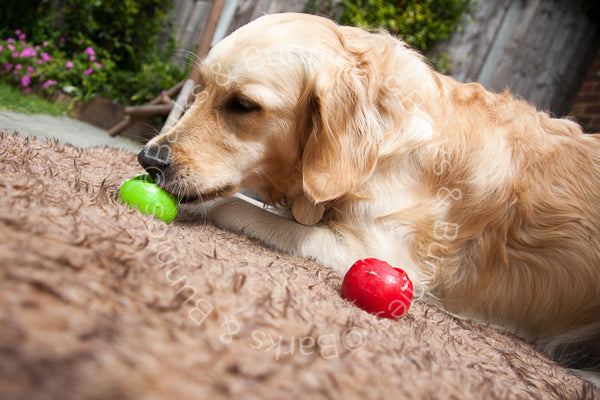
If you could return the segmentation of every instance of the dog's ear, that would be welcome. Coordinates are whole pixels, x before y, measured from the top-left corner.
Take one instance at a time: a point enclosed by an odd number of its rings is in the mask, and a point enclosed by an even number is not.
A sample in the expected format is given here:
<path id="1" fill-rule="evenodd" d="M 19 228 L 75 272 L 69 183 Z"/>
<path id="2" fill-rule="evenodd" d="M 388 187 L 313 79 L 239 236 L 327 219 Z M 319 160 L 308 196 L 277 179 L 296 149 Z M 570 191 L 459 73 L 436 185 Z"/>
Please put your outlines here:
<path id="1" fill-rule="evenodd" d="M 375 107 L 369 95 L 368 81 L 374 77 L 367 76 L 368 72 L 354 66 L 343 68 L 338 65 L 323 71 L 318 71 L 313 84 L 312 97 L 312 128 L 306 141 L 302 157 L 303 188 L 306 195 L 316 204 L 340 197 L 369 178 L 376 164 L 380 138 Z"/>

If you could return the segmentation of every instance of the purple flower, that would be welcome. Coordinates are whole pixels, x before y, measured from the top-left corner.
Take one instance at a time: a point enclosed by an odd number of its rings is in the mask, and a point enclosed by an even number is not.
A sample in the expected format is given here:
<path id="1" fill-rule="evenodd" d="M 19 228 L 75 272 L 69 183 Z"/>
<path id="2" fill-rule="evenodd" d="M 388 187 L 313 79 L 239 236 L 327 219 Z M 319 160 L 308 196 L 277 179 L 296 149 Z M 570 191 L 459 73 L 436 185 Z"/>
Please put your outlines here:
<path id="1" fill-rule="evenodd" d="M 90 61 L 95 61 L 95 56 L 94 55 L 90 55 L 89 58 Z"/>
<path id="2" fill-rule="evenodd" d="M 53 86 L 55 86 L 57 85 L 57 81 L 52 80 L 48 80 L 43 85 L 43 87 L 46 91 L 49 87 Z"/>
<path id="3" fill-rule="evenodd" d="M 44 62 L 47 62 L 51 61 L 51 58 L 49 54 L 45 52 L 44 51 L 41 55 L 41 57 Z"/>
<path id="4" fill-rule="evenodd" d="M 28 70 L 29 74 L 33 74 L 35 70 L 36 69 L 32 66 L 27 66 L 27 72 Z"/>
<path id="5" fill-rule="evenodd" d="M 16 41 L 12 38 L 8 38 L 7 41 L 9 43 L 13 43 Z"/>
<path id="6" fill-rule="evenodd" d="M 93 73 L 94 71 L 92 67 L 89 68 L 84 71 L 84 73 L 85 75 L 89 75 Z"/>
<path id="7" fill-rule="evenodd" d="M 25 76 L 21 78 L 21 85 L 24 87 L 28 87 L 31 82 L 31 76 L 29 75 L 25 75 Z"/>
<path id="8" fill-rule="evenodd" d="M 26 34 L 22 33 L 23 34 L 18 35 L 18 38 L 21 40 L 25 40 L 26 38 Z"/>
<path id="9" fill-rule="evenodd" d="M 19 70 L 22 69 L 22 64 L 19 64 L 15 65 L 15 70 Z"/>
<path id="10" fill-rule="evenodd" d="M 48 47 L 48 42 L 46 41 L 44 41 L 42 45 L 44 47 Z"/>
<path id="11" fill-rule="evenodd" d="M 15 49 L 16 49 L 14 45 L 10 44 L 8 44 L 7 47 L 10 51 L 15 51 Z"/>
<path id="12" fill-rule="evenodd" d="M 28 87 L 21 92 L 24 94 L 29 94 L 31 90 L 32 89 Z"/>
<path id="13" fill-rule="evenodd" d="M 65 65 L 67 69 L 71 69 L 73 66 L 73 62 L 71 61 L 67 61 Z"/>
<path id="14" fill-rule="evenodd" d="M 84 51 L 84 53 L 91 57 L 95 55 L 95 52 L 93 48 L 91 47 L 87 47 Z"/>
<path id="15" fill-rule="evenodd" d="M 14 31 L 15 35 L 19 36 L 21 33 L 21 31 L 20 30 L 16 30 Z"/>
<path id="16" fill-rule="evenodd" d="M 1 44 L 0 46 L 0 52 L 4 51 L 3 50 L 3 46 Z"/>
<path id="17" fill-rule="evenodd" d="M 13 52 L 12 55 L 13 58 L 19 58 L 20 54 L 17 52 Z"/>
<path id="18" fill-rule="evenodd" d="M 65 42 L 65 38 L 61 36 L 59 39 L 60 42 L 63 43 Z"/>
<path id="19" fill-rule="evenodd" d="M 99 69 L 100 69 L 104 68 L 104 64 L 97 62 L 95 62 L 94 65 Z"/>
<path id="20" fill-rule="evenodd" d="M 20 56 L 25 58 L 30 57 L 34 57 L 38 54 L 37 53 L 33 48 L 29 47 L 25 47 L 22 51 L 20 55 Z"/>
<path id="21" fill-rule="evenodd" d="M 13 68 L 13 64 L 9 63 L 5 63 L 4 66 L 5 70 L 11 70 Z"/>

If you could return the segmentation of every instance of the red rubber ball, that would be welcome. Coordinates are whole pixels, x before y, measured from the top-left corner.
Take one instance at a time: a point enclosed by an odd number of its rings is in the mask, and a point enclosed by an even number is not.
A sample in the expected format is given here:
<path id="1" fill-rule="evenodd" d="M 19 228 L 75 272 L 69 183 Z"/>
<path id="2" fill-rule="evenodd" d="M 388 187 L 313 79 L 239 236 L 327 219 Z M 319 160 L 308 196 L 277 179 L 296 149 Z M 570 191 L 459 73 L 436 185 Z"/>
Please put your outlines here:
<path id="1" fill-rule="evenodd" d="M 366 311 L 382 317 L 397 319 L 401 318 L 408 310 L 412 302 L 413 294 L 413 285 L 406 272 L 399 268 L 393 267 L 386 262 L 373 258 L 368 258 L 355 262 L 345 275 L 342 285 L 342 297 L 355 303 L 355 305 Z"/>

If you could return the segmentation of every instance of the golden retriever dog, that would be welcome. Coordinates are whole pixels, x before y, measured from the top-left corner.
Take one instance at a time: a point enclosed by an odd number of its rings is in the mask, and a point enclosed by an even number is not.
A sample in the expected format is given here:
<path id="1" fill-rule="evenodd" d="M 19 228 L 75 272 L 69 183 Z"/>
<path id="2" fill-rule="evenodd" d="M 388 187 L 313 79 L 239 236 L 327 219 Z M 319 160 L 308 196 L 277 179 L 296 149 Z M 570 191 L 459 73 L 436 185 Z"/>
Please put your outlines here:
<path id="1" fill-rule="evenodd" d="M 217 44 L 199 66 L 201 80 L 194 103 L 173 128 L 151 140 L 137 158 L 165 189 L 188 201 L 199 200 L 198 212 L 221 227 L 256 238 L 275 248 L 302 257 L 312 257 L 343 274 L 358 259 L 374 256 L 406 270 L 413 280 L 420 299 L 434 303 L 456 316 L 481 320 L 508 327 L 567 365 L 597 369 L 600 362 L 600 136 L 584 134 L 576 122 L 554 118 L 508 93 L 491 93 L 476 83 L 463 84 L 432 70 L 419 54 L 391 35 L 341 26 L 325 18 L 300 14 L 266 15 L 241 28 Z M 232 195 L 244 187 L 278 210 L 279 215 Z"/>

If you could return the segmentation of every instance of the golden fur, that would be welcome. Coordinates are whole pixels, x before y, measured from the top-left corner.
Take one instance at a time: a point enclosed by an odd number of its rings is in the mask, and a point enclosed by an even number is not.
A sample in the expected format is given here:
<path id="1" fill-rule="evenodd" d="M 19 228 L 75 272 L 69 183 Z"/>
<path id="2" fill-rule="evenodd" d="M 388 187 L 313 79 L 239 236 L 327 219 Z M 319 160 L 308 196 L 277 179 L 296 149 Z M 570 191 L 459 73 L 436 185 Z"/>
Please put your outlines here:
<path id="1" fill-rule="evenodd" d="M 575 122 L 551 117 L 507 93 L 490 93 L 477 83 L 463 84 L 437 73 L 402 42 L 386 34 L 372 34 L 356 28 L 341 27 L 324 18 L 294 13 L 264 16 L 232 34 L 215 47 L 201 65 L 202 89 L 192 106 L 172 130 L 151 140 L 139 161 L 161 180 L 161 185 L 184 198 L 205 200 L 200 211 L 223 227 L 250 235 L 286 252 L 313 257 L 343 273 L 358 258 L 378 257 L 405 269 L 413 279 L 419 296 L 463 317 L 474 318 L 506 325 L 569 365 L 599 366 L 600 330 L 600 137 L 584 134 Z M 258 193 L 265 202 L 292 211 L 298 223 L 256 208 L 234 197 L 207 201 L 232 194 L 242 187 Z M 160 167 L 148 161 L 154 153 L 164 159 Z"/>

